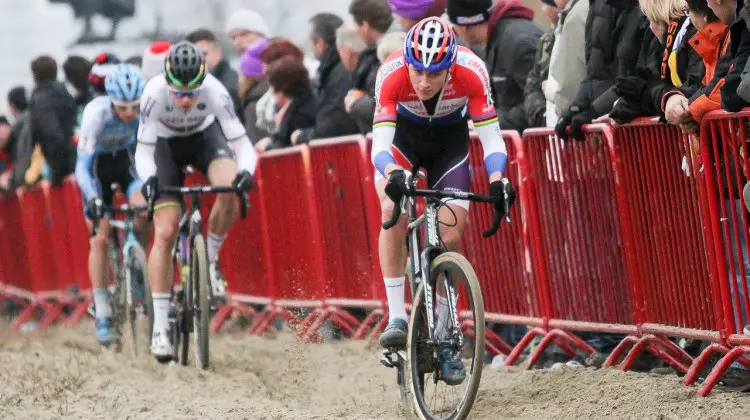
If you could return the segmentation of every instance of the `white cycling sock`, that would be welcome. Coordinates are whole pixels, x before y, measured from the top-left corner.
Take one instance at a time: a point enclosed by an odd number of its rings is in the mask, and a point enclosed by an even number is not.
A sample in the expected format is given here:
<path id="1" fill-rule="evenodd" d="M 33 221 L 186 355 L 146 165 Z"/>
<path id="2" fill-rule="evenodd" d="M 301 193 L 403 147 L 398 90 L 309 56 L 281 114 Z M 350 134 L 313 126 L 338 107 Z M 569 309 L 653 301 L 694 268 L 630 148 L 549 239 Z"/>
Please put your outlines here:
<path id="1" fill-rule="evenodd" d="M 450 323 L 450 316 L 449 305 L 447 297 L 443 297 L 438 295 L 437 298 L 437 320 L 435 332 L 438 339 L 445 339 L 448 335 L 448 328 L 447 328 Z"/>
<path id="2" fill-rule="evenodd" d="M 154 322 L 153 331 L 156 332 L 165 333 L 169 327 L 168 315 L 170 304 L 170 293 L 153 293 L 152 295 L 154 316 Z"/>
<path id="3" fill-rule="evenodd" d="M 208 248 L 207 250 L 209 263 L 215 263 L 218 259 L 218 255 L 221 248 L 226 238 L 226 235 L 222 236 L 217 235 L 209 231 L 208 236 Z"/>
<path id="4" fill-rule="evenodd" d="M 404 297 L 405 289 L 405 277 L 398 277 L 396 278 L 384 278 L 384 280 L 389 310 L 389 322 L 395 319 L 401 319 L 405 321 L 407 320 Z"/>
<path id="5" fill-rule="evenodd" d="M 95 310 L 95 314 L 96 318 L 107 317 L 112 317 L 112 311 L 110 303 L 110 296 L 109 291 L 105 288 L 100 289 L 94 289 L 93 294 Z"/>

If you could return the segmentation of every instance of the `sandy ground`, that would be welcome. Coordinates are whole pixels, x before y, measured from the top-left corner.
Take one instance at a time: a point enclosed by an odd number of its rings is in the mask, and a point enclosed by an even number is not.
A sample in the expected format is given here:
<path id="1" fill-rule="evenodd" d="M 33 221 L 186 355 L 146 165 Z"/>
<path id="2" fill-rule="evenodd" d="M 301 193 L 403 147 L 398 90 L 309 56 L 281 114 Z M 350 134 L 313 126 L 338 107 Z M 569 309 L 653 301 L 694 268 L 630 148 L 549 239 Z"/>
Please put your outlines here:
<path id="1" fill-rule="evenodd" d="M 0 419 L 324 419 L 404 419 L 397 407 L 395 372 L 380 365 L 378 351 L 372 344 L 348 341 L 322 344 L 302 344 L 286 334 L 276 338 L 260 338 L 228 333 L 212 337 L 212 368 L 202 373 L 193 367 L 163 366 L 146 356 L 138 358 L 101 349 L 94 341 L 90 325 L 72 329 L 56 328 L 46 332 L 14 333 L 0 328 Z M 735 419 L 750 418 L 750 395 L 716 391 L 708 398 L 697 397 L 695 389 L 683 387 L 676 376 L 660 377 L 609 370 L 574 369 L 523 371 L 515 368 L 498 370 L 487 367 L 471 418 L 480 419 Z"/>

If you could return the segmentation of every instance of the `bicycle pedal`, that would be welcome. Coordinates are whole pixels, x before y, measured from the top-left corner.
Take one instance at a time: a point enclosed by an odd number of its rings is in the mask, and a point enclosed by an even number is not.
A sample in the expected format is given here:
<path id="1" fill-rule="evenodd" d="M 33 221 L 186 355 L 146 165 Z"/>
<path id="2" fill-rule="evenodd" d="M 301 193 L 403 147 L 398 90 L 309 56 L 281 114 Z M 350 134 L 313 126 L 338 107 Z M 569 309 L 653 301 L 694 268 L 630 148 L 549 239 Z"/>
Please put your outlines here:
<path id="1" fill-rule="evenodd" d="M 400 354 L 401 353 L 399 350 L 391 349 L 382 349 L 381 363 L 386 367 L 393 368 L 400 366 L 403 359 Z M 405 357 L 405 353 L 403 356 Z"/>

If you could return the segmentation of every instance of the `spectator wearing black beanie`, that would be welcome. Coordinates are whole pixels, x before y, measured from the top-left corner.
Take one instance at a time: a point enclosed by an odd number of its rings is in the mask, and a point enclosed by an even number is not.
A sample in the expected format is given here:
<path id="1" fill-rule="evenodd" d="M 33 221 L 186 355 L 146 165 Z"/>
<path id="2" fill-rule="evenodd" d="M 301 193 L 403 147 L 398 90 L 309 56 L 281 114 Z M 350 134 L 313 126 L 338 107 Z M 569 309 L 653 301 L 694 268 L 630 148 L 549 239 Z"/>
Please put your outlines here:
<path id="1" fill-rule="evenodd" d="M 493 6 L 492 0 L 449 0 L 447 7 L 448 18 L 456 25 L 456 31 L 461 38 L 473 46 L 485 46 L 485 60 L 492 78 L 493 96 L 502 128 L 521 131 L 528 126 L 523 105 L 526 80 L 534 65 L 537 44 L 543 32 L 532 20 L 534 16 L 533 10 L 517 0 L 500 0 Z"/>

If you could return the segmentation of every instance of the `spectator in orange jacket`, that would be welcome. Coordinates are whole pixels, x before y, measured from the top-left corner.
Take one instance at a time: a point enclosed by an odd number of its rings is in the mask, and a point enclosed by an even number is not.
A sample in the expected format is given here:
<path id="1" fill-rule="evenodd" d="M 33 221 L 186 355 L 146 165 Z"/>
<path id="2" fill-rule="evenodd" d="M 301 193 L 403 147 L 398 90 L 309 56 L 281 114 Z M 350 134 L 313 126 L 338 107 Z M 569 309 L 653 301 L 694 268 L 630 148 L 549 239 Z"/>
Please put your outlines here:
<path id="1" fill-rule="evenodd" d="M 732 66 L 733 58 L 730 48 L 732 33 L 729 29 L 735 22 L 739 5 L 736 0 L 728 0 L 720 4 L 715 1 L 709 1 L 708 5 L 718 18 L 719 22 L 709 22 L 707 18 L 705 24 L 690 43 L 703 58 L 706 66 L 705 87 L 701 89 L 691 98 L 687 98 L 682 93 L 675 91 L 663 96 L 662 105 L 668 122 L 681 125 L 684 130 L 694 134 L 699 131 L 700 124 L 705 114 L 711 111 L 721 109 L 722 105 L 722 89 Z M 695 2 L 690 1 L 691 18 L 697 27 L 703 23 L 700 11 L 693 9 Z"/>

